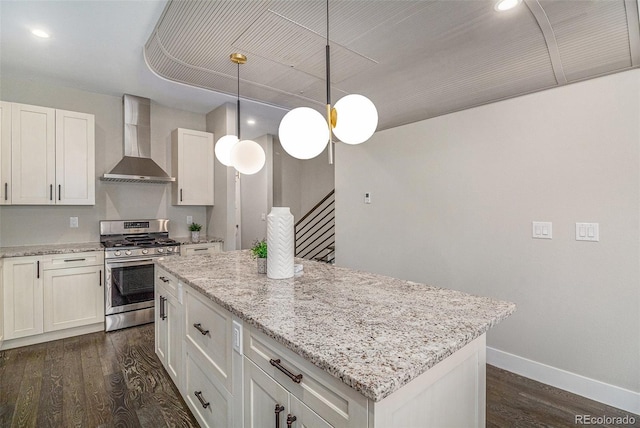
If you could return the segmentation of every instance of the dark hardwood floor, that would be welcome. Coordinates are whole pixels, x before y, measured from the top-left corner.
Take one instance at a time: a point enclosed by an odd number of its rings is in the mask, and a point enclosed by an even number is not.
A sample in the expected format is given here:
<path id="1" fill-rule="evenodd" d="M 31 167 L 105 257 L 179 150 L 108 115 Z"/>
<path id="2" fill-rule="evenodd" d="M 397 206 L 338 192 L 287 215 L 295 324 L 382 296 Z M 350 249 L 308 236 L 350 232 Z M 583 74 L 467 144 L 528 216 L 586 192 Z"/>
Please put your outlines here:
<path id="1" fill-rule="evenodd" d="M 198 426 L 155 354 L 153 324 L 108 333 L 98 333 L 0 352 L 0 427 L 146 427 L 153 428 Z M 487 366 L 487 427 L 576 427 L 575 415 L 623 417 L 628 413 L 493 367 Z M 636 423 L 628 426 L 640 427 L 640 417 L 634 415 Z"/>

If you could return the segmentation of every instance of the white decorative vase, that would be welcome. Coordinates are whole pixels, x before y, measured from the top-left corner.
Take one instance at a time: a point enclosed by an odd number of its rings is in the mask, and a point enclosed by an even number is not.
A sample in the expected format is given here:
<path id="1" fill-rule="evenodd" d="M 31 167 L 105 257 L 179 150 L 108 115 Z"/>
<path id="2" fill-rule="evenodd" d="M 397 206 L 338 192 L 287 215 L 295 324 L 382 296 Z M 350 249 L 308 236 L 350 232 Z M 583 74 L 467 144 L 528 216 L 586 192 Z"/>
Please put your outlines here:
<path id="1" fill-rule="evenodd" d="M 294 276 L 294 219 L 289 207 L 273 207 L 267 218 L 267 278 L 278 279 L 290 278 Z"/>
<path id="2" fill-rule="evenodd" d="M 200 239 L 200 231 L 191 231 L 191 241 L 194 243 L 198 243 L 198 242 Z"/>

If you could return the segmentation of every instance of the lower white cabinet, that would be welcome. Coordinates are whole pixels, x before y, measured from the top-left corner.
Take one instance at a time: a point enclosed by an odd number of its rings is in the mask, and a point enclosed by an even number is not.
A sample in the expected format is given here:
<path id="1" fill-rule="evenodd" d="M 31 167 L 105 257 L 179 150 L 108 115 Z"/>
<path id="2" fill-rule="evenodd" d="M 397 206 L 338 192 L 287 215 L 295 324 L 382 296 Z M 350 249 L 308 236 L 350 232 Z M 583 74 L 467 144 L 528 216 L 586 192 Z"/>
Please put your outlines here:
<path id="1" fill-rule="evenodd" d="M 97 323 L 104 321 L 104 291 L 102 274 L 103 265 L 81 267 L 50 269 L 44 271 L 44 331 L 48 332 Z"/>
<path id="2" fill-rule="evenodd" d="M 156 280 L 155 295 L 156 302 L 155 319 L 155 341 L 156 353 L 168 373 L 179 389 L 182 376 L 182 356 L 183 352 L 182 347 L 183 336 L 182 331 L 182 306 L 174 295 L 164 285 L 160 285 Z"/>
<path id="3" fill-rule="evenodd" d="M 241 421 L 234 421 L 233 414 L 233 397 L 207 369 L 208 365 L 202 358 L 201 353 L 188 345 L 185 349 L 185 366 L 183 396 L 199 423 L 204 427 L 212 428 L 217 427 L 224 428 L 241 426 Z"/>
<path id="4" fill-rule="evenodd" d="M 68 329 L 93 325 L 92 331 L 99 330 L 104 317 L 103 251 L 94 252 L 6 258 L 3 262 L 2 277 L 2 300 L 5 348 L 43 342 L 89 332 L 83 330 L 74 332 Z M 25 338 L 30 336 L 34 338 L 29 342 L 12 342 L 12 340 Z"/>
<path id="5" fill-rule="evenodd" d="M 181 245 L 181 255 L 186 256 L 198 254 L 212 254 L 222 252 L 222 243 L 218 242 L 209 242 L 211 243 L 189 244 L 185 244 Z"/>
<path id="6" fill-rule="evenodd" d="M 43 316 L 43 292 L 42 261 L 41 257 L 18 257 L 4 259 L 3 275 L 4 295 L 3 310 L 5 341 L 44 333 Z"/>
<path id="7" fill-rule="evenodd" d="M 252 362 L 246 358 L 244 360 L 244 392 L 245 412 L 244 416 L 245 427 L 253 428 L 283 426 L 286 420 L 287 413 L 290 412 L 289 401 L 289 392 L 272 378 L 265 373 Z"/>

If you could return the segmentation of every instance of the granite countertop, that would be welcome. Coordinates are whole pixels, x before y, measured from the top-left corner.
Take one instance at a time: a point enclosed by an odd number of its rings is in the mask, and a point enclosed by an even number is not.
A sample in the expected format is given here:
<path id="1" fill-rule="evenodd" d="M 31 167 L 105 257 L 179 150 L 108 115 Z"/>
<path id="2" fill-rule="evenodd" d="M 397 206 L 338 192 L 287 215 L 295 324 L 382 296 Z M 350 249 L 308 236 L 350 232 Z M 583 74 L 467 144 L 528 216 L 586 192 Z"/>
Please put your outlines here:
<path id="1" fill-rule="evenodd" d="M 304 358 L 374 401 L 381 400 L 482 334 L 515 311 L 515 304 L 365 272 L 299 259 L 295 261 L 304 265 L 304 272 L 290 279 L 274 280 L 257 273 L 256 263 L 247 250 L 192 257 L 168 257 L 155 260 L 157 264 L 220 305 Z"/>
<path id="2" fill-rule="evenodd" d="M 201 236 L 198 242 L 193 242 L 192 243 L 190 236 L 185 237 L 171 237 L 171 239 L 173 239 L 180 243 L 181 245 L 194 244 L 199 244 L 219 242 L 222 243 L 225 241 L 222 238 L 210 236 Z"/>
<path id="3" fill-rule="evenodd" d="M 4 247 L 0 247 L 0 258 L 18 257 L 27 256 L 35 256 L 55 254 L 75 253 L 97 251 L 103 251 L 103 248 L 100 242 L 89 242 L 87 243 L 77 243 L 55 244 L 45 244 L 24 246 Z"/>

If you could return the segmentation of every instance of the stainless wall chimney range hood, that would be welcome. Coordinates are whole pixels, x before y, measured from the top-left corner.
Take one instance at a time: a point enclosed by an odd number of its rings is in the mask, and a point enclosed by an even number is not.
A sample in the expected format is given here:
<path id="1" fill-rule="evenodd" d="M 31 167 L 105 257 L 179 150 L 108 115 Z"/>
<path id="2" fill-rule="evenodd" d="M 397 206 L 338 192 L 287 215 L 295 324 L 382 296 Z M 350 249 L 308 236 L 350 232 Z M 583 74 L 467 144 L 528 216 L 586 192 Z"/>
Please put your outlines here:
<path id="1" fill-rule="evenodd" d="M 123 98 L 124 108 L 124 157 L 109 173 L 105 173 L 100 179 L 103 181 L 118 182 L 161 183 L 175 182 L 175 178 L 170 176 L 150 158 L 150 99 L 125 94 Z"/>

